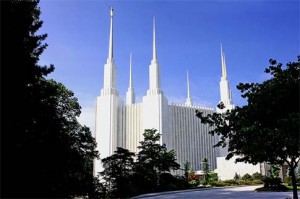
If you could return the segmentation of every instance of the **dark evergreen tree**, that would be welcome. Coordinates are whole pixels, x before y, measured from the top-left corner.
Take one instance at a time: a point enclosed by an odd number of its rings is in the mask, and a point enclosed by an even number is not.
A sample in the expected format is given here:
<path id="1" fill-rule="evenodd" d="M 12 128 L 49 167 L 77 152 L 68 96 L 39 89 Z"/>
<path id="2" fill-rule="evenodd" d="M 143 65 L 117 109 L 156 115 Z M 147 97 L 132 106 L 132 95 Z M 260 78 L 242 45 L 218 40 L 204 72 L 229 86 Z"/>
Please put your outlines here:
<path id="1" fill-rule="evenodd" d="M 92 174 L 93 159 L 97 157 L 98 153 L 95 149 L 96 143 L 88 128 L 79 124 L 76 118 L 80 115 L 80 107 L 73 93 L 67 89 L 63 85 L 52 80 L 47 80 L 46 76 L 54 70 L 54 66 L 42 66 L 38 65 L 39 58 L 47 46 L 44 42 L 47 35 L 43 34 L 36 34 L 43 22 L 39 19 L 40 11 L 38 5 L 39 1 L 34 0 L 30 1 L 1 1 L 1 27 L 3 31 L 1 37 L 2 55 L 1 100 L 2 115 L 1 128 L 1 197 L 6 197 L 22 198 L 69 197 L 77 195 L 97 195 L 94 188 L 97 181 Z"/>
<path id="2" fill-rule="evenodd" d="M 132 196 L 134 193 L 133 188 L 132 181 L 134 162 L 134 158 L 135 154 L 126 149 L 120 148 L 122 147 L 117 147 L 117 149 L 114 153 L 114 154 L 110 156 L 103 159 L 102 160 L 104 171 L 100 173 L 105 183 L 108 190 L 108 194 L 107 196 L 111 198 L 122 198 L 127 197 L 125 198 Z"/>
<path id="3" fill-rule="evenodd" d="M 216 127 L 209 133 L 221 135 L 221 141 L 215 146 L 223 146 L 228 145 L 229 152 L 227 159 L 231 158 L 234 155 L 240 155 L 235 161 L 242 162 L 256 163 L 263 162 L 267 162 L 271 164 L 280 164 L 287 163 L 291 172 L 294 198 L 298 198 L 295 173 L 295 168 L 299 162 L 300 152 L 299 132 L 300 124 L 300 112 L 299 108 L 300 94 L 300 56 L 298 56 L 298 62 L 289 62 L 284 70 L 281 64 L 277 64 L 275 60 L 270 59 L 270 66 L 264 72 L 271 74 L 272 77 L 262 83 L 240 83 L 237 87 L 242 93 L 242 97 L 247 98 L 247 105 L 241 107 L 237 107 L 233 110 L 222 114 L 215 113 L 211 115 L 204 116 L 200 111 L 196 113 L 203 123 Z M 218 108 L 224 108 L 224 104 L 220 104 Z"/>
<path id="4" fill-rule="evenodd" d="M 176 162 L 174 150 L 167 151 L 166 145 L 159 144 L 160 136 L 154 129 L 146 129 L 144 134 L 144 140 L 140 142 L 139 151 L 136 162 L 134 162 L 135 154 L 126 149 L 118 147 L 114 154 L 103 159 L 102 160 L 104 171 L 100 173 L 103 180 L 107 191 L 106 197 L 112 197 L 123 198 L 146 193 L 158 191 L 162 191 L 187 188 L 188 184 L 183 178 L 173 176 L 170 172 L 179 169 L 179 164 Z"/>
<path id="5" fill-rule="evenodd" d="M 160 134 L 154 129 L 146 129 L 144 133 L 144 140 L 140 142 L 140 146 L 138 146 L 139 152 L 137 155 L 136 174 L 135 178 L 136 185 L 138 190 L 140 190 L 144 193 L 151 192 L 164 189 L 160 183 L 162 174 L 163 176 L 172 171 L 177 170 L 181 167 L 176 161 L 176 156 L 174 150 L 168 151 L 165 144 L 159 144 L 160 138 Z"/>

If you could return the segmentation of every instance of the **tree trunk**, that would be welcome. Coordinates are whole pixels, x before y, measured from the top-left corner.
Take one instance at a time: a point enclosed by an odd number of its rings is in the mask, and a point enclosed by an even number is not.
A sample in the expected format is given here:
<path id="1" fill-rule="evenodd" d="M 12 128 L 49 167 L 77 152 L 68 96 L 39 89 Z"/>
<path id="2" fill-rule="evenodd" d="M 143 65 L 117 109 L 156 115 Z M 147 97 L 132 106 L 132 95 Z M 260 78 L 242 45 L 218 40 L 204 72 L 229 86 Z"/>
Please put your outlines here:
<path id="1" fill-rule="evenodd" d="M 298 199 L 297 186 L 296 178 L 295 173 L 295 168 L 292 166 L 290 166 L 290 173 L 291 171 L 290 175 L 292 178 L 293 193 L 293 199 Z"/>

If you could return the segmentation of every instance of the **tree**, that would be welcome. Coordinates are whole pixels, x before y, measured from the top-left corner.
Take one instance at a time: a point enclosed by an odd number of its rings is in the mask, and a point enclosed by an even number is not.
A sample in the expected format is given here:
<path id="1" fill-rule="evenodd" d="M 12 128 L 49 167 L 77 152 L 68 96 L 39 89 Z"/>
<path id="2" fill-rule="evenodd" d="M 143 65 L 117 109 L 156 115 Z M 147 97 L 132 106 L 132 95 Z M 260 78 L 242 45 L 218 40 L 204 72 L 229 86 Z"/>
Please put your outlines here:
<path id="1" fill-rule="evenodd" d="M 236 173 L 235 171 L 234 180 L 239 180 L 240 179 L 240 175 L 238 173 L 237 175 L 237 171 Z"/>
<path id="2" fill-rule="evenodd" d="M 299 103 L 300 67 L 300 56 L 298 56 L 298 61 L 287 63 L 286 68 L 282 69 L 282 64 L 278 64 L 275 60 L 270 59 L 270 66 L 264 71 L 272 77 L 262 83 L 241 83 L 236 87 L 242 92 L 242 97 L 247 99 L 247 105 L 241 107 L 237 107 L 231 111 L 227 111 L 221 114 L 217 113 L 209 114 L 205 116 L 199 110 L 195 114 L 200 118 L 202 123 L 209 124 L 215 128 L 209 133 L 220 135 L 220 140 L 215 146 L 224 146 L 228 145 L 228 152 L 227 159 L 229 159 L 234 155 L 238 155 L 237 162 L 247 162 L 255 164 L 261 162 L 267 162 L 271 164 L 280 164 L 287 163 L 291 171 L 294 198 L 298 198 L 297 193 L 295 173 L 294 171 L 299 161 L 300 154 L 299 131 L 300 122 Z M 224 108 L 224 104 L 221 103 L 217 106 L 221 109 Z"/>
<path id="3" fill-rule="evenodd" d="M 208 161 L 207 157 L 206 159 L 205 157 L 202 161 L 203 178 L 203 184 L 206 185 L 209 183 L 209 175 L 210 171 Z"/>
<path id="4" fill-rule="evenodd" d="M 256 172 L 252 174 L 252 179 L 255 180 L 262 180 L 263 179 L 263 175 L 260 173 Z"/>
<path id="5" fill-rule="evenodd" d="M 246 181 L 250 181 L 253 180 L 252 176 L 249 174 L 247 173 L 243 175 L 241 179 Z"/>
<path id="6" fill-rule="evenodd" d="M 192 168 L 190 162 L 186 161 L 183 165 L 184 167 L 184 171 L 185 179 L 188 180 L 188 175 L 190 171 Z"/>
<path id="7" fill-rule="evenodd" d="M 280 165 L 278 165 L 272 164 L 270 170 L 269 168 L 270 177 L 273 178 L 279 178 Z"/>
<path id="8" fill-rule="evenodd" d="M 105 188 L 108 189 L 108 193 L 107 197 L 116 197 L 121 198 L 128 197 L 149 192 L 171 190 L 178 188 L 182 188 L 188 186 L 183 182 L 182 178 L 177 178 L 172 175 L 170 171 L 178 169 L 180 164 L 176 163 L 175 154 L 174 150 L 168 151 L 164 143 L 163 145 L 158 143 L 160 136 L 154 129 L 146 129 L 144 134 L 144 140 L 140 142 L 140 146 L 137 146 L 140 150 L 137 156 L 137 161 L 134 163 L 135 154 L 126 149 L 118 147 L 114 154 L 102 160 L 104 171 L 99 173 L 105 182 Z"/>
<path id="9" fill-rule="evenodd" d="M 132 185 L 131 181 L 133 173 L 134 161 L 135 154 L 126 149 L 119 147 L 117 147 L 117 149 L 114 153 L 114 154 L 110 156 L 103 159 L 102 158 L 102 162 L 104 170 L 100 173 L 103 179 L 106 183 L 108 189 L 111 194 L 110 197 L 114 197 L 121 198 L 132 196 Z"/>
<path id="10" fill-rule="evenodd" d="M 1 158 L 3 163 L 1 181 L 2 189 L 1 196 L 18 198 L 29 197 L 37 197 L 41 198 L 50 197 L 70 197 L 78 195 L 96 195 L 94 188 L 98 181 L 92 176 L 93 159 L 97 157 L 98 153 L 95 149 L 96 143 L 88 128 L 79 124 L 77 118 L 80 114 L 80 107 L 73 93 L 60 83 L 46 79 L 47 75 L 54 71 L 54 66 L 42 66 L 38 64 L 39 58 L 48 45 L 42 42 L 47 38 L 46 34 L 37 35 L 37 32 L 43 23 L 39 18 L 41 12 L 38 6 L 39 1 L 33 0 L 31 1 L 9 1 L 1 2 L 1 10 L 3 22 L 3 34 L 1 40 L 3 47 L 2 81 L 1 88 L 3 98 L 1 102 L 3 107 L 2 128 Z"/>
<path id="11" fill-rule="evenodd" d="M 140 142 L 140 146 L 138 146 L 139 152 L 137 155 L 136 174 L 136 178 L 137 186 L 139 190 L 143 190 L 143 192 L 149 192 L 154 191 L 160 189 L 164 189 L 160 185 L 160 177 L 166 173 L 168 173 L 174 170 L 179 170 L 180 166 L 176 161 L 175 150 L 167 151 L 166 144 L 159 144 L 160 136 L 155 129 L 146 129 L 144 133 L 144 140 Z"/>

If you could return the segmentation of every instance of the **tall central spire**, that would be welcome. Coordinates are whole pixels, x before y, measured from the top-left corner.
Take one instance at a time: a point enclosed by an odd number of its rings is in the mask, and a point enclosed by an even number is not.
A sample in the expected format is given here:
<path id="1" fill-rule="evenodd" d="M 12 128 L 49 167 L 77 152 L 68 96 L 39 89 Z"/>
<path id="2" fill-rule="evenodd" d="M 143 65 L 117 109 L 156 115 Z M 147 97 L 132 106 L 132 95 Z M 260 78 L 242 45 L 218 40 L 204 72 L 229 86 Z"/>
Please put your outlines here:
<path id="1" fill-rule="evenodd" d="M 113 53 L 113 9 L 111 6 L 110 11 L 110 30 L 109 41 L 108 56 L 106 64 L 104 66 L 104 85 L 102 90 L 101 91 L 101 95 L 109 95 L 114 94 L 118 95 L 118 92 L 116 88 L 116 84 L 117 70 L 116 66 L 114 62 Z"/>
<path id="2" fill-rule="evenodd" d="M 158 62 L 157 58 L 156 45 L 156 37 L 155 22 L 155 18 L 153 18 L 153 57 L 151 63 L 149 67 L 149 90 L 147 91 L 147 95 L 151 95 L 160 94 L 162 93 L 160 86 L 161 85 L 160 80 L 160 71 Z"/>
<path id="3" fill-rule="evenodd" d="M 112 60 L 113 58 L 113 9 L 111 6 L 110 11 L 110 30 L 109 45 L 108 60 Z"/>
<path id="4" fill-rule="evenodd" d="M 221 57 L 222 71 L 222 77 L 225 79 L 227 79 L 226 62 L 225 59 L 225 53 L 223 52 L 222 43 L 221 46 Z"/>
<path id="5" fill-rule="evenodd" d="M 157 61 L 157 57 L 156 46 L 156 37 L 155 22 L 155 17 L 153 17 L 153 59 L 151 60 L 156 61 Z"/>
<path id="6" fill-rule="evenodd" d="M 189 78 L 189 74 L 187 70 L 187 96 L 186 103 L 184 103 L 188 106 L 192 106 L 192 102 L 190 96 L 190 87 Z"/>

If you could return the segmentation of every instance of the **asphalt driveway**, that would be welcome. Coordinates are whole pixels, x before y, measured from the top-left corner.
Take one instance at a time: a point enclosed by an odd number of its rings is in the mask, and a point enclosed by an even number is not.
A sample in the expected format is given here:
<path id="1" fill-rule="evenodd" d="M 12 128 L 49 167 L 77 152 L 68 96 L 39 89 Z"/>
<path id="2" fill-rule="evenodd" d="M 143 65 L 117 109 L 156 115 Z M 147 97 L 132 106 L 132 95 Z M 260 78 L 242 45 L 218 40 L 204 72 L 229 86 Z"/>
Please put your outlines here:
<path id="1" fill-rule="evenodd" d="M 288 199 L 292 198 L 292 192 L 256 192 L 255 189 L 263 185 L 256 185 L 254 186 L 246 186 L 232 187 L 228 187 L 204 189 L 198 189 L 178 191 L 157 193 L 145 194 L 140 196 L 134 197 L 135 199 L 139 198 L 156 199 L 170 199 L 174 198 L 175 199 L 179 198 L 185 199 L 196 198 L 200 198 L 211 199 L 209 198 L 218 199 Z M 300 193 L 298 190 L 298 196 Z"/>

